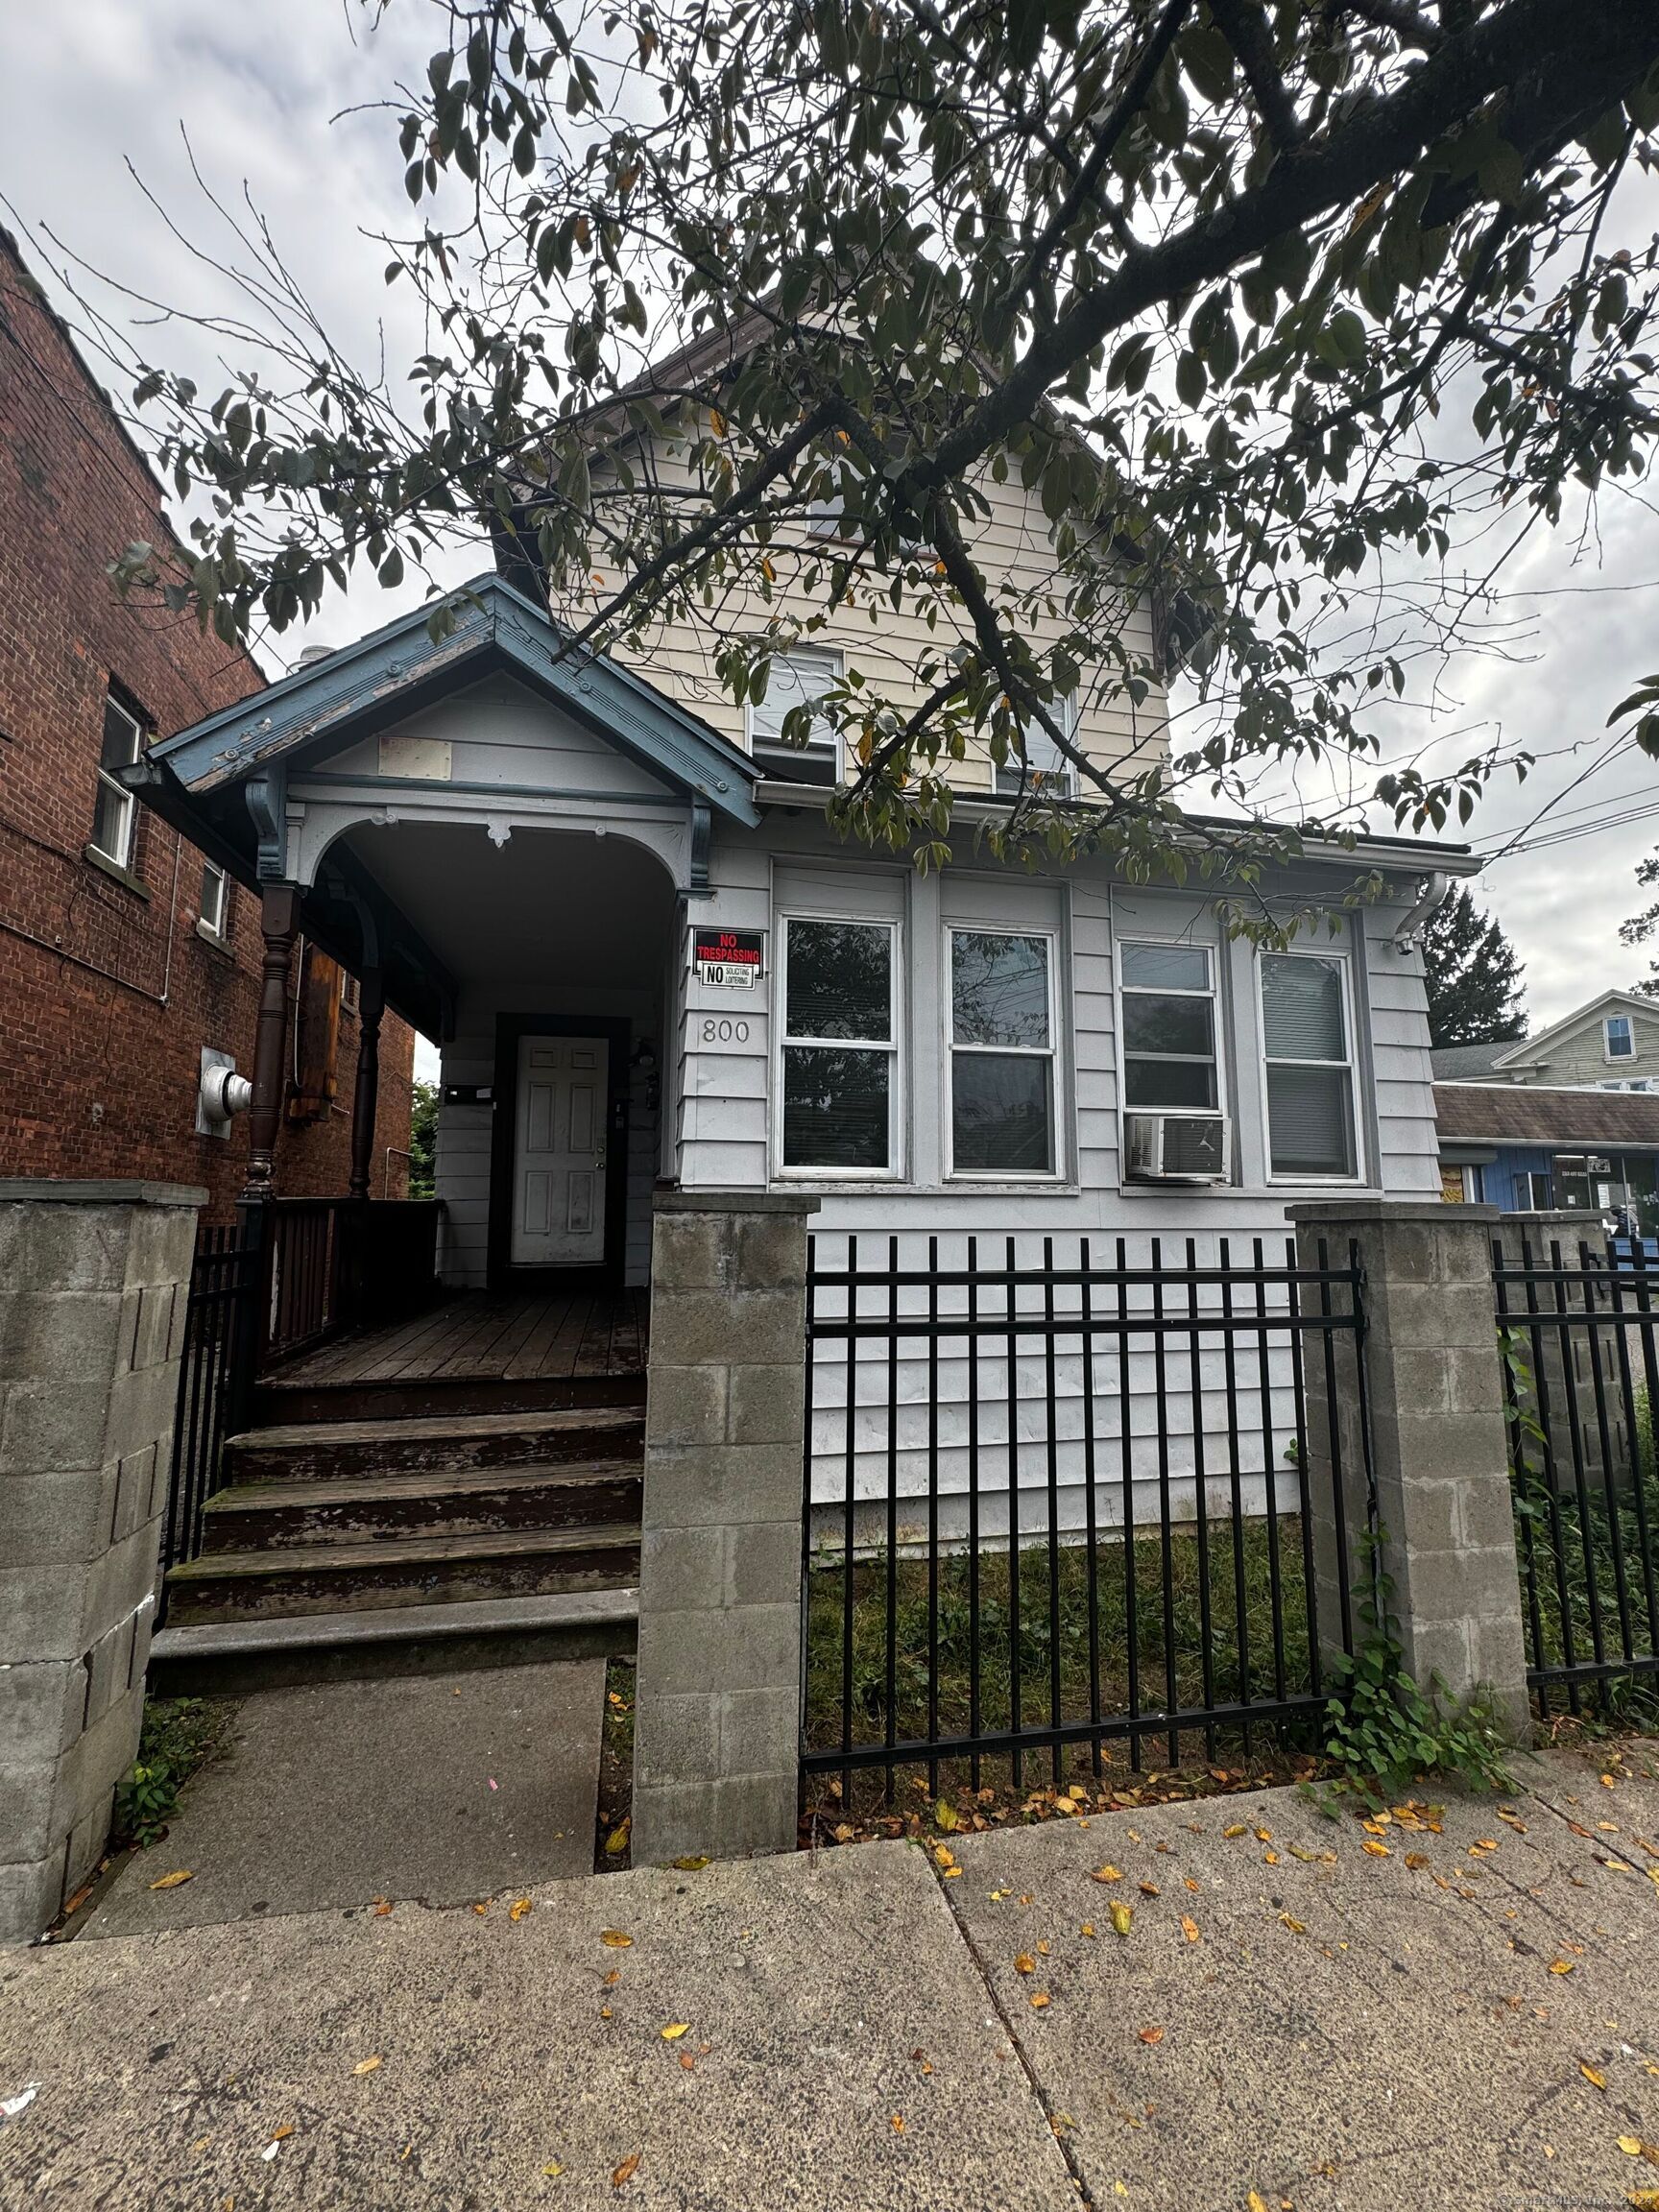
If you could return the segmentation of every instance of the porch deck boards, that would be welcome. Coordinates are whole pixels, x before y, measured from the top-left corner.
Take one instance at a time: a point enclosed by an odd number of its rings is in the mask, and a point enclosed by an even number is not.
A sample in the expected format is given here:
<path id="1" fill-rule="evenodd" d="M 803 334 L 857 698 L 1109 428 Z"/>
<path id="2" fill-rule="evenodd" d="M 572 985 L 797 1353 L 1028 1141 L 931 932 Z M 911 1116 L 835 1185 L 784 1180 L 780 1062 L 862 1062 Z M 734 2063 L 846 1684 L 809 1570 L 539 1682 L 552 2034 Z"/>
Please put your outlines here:
<path id="1" fill-rule="evenodd" d="M 396 1326 L 346 1336 L 280 1367 L 283 1385 L 409 1383 L 435 1381 L 530 1381 L 638 1374 L 644 1372 L 649 1293 L 640 1288 L 617 1291 L 538 1293 L 462 1292 L 449 1297 L 440 1307 Z"/>

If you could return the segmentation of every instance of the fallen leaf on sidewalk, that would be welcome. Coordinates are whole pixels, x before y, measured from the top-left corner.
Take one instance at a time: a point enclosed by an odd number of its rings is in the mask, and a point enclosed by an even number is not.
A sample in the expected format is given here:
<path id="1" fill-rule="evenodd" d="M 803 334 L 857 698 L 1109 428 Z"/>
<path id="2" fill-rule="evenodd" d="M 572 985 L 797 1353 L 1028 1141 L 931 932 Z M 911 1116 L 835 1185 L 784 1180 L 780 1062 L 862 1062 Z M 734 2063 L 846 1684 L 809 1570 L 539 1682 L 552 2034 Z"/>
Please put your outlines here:
<path id="1" fill-rule="evenodd" d="M 1051 2002 L 1048 1993 L 1044 1991 L 1040 1991 L 1033 1994 L 1028 2002 L 1032 2009 L 1040 2009 L 1047 2008 Z"/>
<path id="2" fill-rule="evenodd" d="M 619 2166 L 612 2173 L 612 2183 L 613 2188 L 620 2189 L 633 2177 L 640 2163 L 640 2153 L 637 2152 L 625 2158 Z"/>
<path id="3" fill-rule="evenodd" d="M 618 1856 L 627 1849 L 631 1829 L 631 1818 L 626 1816 L 608 1838 L 605 1847 L 607 1855 Z"/>
<path id="4" fill-rule="evenodd" d="M 1259 2192 L 1253 2188 L 1248 2191 L 1246 2201 L 1247 2212 L 1268 2212 L 1267 2204 Z"/>
<path id="5" fill-rule="evenodd" d="M 600 1941 L 609 1947 L 615 1948 L 631 1947 L 633 1943 L 632 1936 L 622 1932 L 611 1929 L 601 1931 Z"/>
<path id="6" fill-rule="evenodd" d="M 905 2121 L 902 2114 L 894 2113 L 891 2118 L 891 2127 L 893 2131 L 898 2134 L 903 2134 L 905 2128 Z"/>
<path id="7" fill-rule="evenodd" d="M 1132 1910 L 1127 1904 L 1115 1900 L 1108 1909 L 1114 1930 L 1121 1936 L 1126 1937 L 1130 1933 L 1133 1917 Z"/>
<path id="8" fill-rule="evenodd" d="M 352 2069 L 353 2075 L 359 2077 L 367 2075 L 379 2068 L 382 2063 L 382 2057 L 376 2055 L 369 2056 L 355 2064 Z"/>
<path id="9" fill-rule="evenodd" d="M 1605 2091 L 1607 2084 L 1605 2075 L 1598 2069 L 1586 2062 L 1580 2061 L 1579 2070 L 1584 2079 L 1599 2090 Z"/>
<path id="10" fill-rule="evenodd" d="M 1148 1897 L 1156 1897 L 1161 1894 L 1159 1887 L 1149 1881 L 1142 1881 L 1138 1885 L 1142 1894 Z"/>
<path id="11" fill-rule="evenodd" d="M 533 1900 L 527 1896 L 518 1898 L 511 1907 L 509 1912 L 510 1921 L 517 1924 L 533 1910 Z"/>
<path id="12" fill-rule="evenodd" d="M 1558 1975 L 1566 1975 L 1572 1973 L 1575 1969 L 1575 1962 L 1567 1960 L 1558 1958 L 1551 1965 L 1550 1972 Z"/>
<path id="13" fill-rule="evenodd" d="M 1306 1925 L 1287 1911 L 1282 1911 L 1278 1915 L 1280 1922 L 1292 1933 L 1298 1935 L 1306 1933 Z"/>
<path id="14" fill-rule="evenodd" d="M 670 2023 L 661 2032 L 662 2040 L 669 2041 L 677 2040 L 688 2032 L 689 2023 Z"/>
<path id="15" fill-rule="evenodd" d="M 194 1871 L 189 1869 L 180 1869 L 168 1873 L 148 1886 L 152 1891 L 165 1890 L 177 1887 L 194 1879 Z"/>
<path id="16" fill-rule="evenodd" d="M 707 1866 L 710 1863 L 706 1855 L 689 1855 L 678 1858 L 670 1863 L 676 1869 L 684 1871 L 697 1871 Z M 837 1834 L 842 1834 L 838 1829 Z"/>
<path id="17" fill-rule="evenodd" d="M 1190 1916 L 1182 1915 L 1181 1926 L 1186 1939 L 1190 1945 L 1200 1942 L 1200 1932 L 1196 1923 Z"/>
<path id="18" fill-rule="evenodd" d="M 565 2172 L 564 2166 L 555 2160 L 544 2165 L 541 2170 L 543 2176 L 550 2178 L 557 2178 L 562 2176 Z"/>
<path id="19" fill-rule="evenodd" d="M 1139 2040 L 1149 2046 L 1156 2046 L 1164 2040 L 1165 2031 L 1161 2026 L 1147 2026 L 1139 2031 Z"/>
<path id="20" fill-rule="evenodd" d="M 1024 1975 L 1034 1974 L 1035 1968 L 1035 1960 L 1031 1955 L 1022 1953 L 1016 1958 L 1014 1964 L 1016 1972 Z"/>
<path id="21" fill-rule="evenodd" d="M 1121 1870 L 1113 1864 L 1107 1863 L 1094 1870 L 1091 1877 L 1095 1882 L 1105 1884 L 1113 1883 L 1121 1879 Z"/>

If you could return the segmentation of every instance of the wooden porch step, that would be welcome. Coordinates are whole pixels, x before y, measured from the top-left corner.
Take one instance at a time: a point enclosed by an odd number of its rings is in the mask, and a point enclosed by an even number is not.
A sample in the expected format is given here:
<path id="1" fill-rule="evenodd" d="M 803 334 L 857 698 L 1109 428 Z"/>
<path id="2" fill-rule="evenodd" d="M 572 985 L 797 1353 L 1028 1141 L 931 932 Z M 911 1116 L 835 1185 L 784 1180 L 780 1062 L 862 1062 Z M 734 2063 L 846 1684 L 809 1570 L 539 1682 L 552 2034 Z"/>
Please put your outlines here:
<path id="1" fill-rule="evenodd" d="M 572 1465 L 434 1471 L 333 1479 L 268 1479 L 225 1489 L 206 1502 L 204 1516 L 204 1547 L 214 1553 L 349 1542 L 375 1545 L 422 1533 L 455 1534 L 637 1523 L 640 1506 L 640 1473 L 637 1462 L 615 1459 Z"/>
<path id="2" fill-rule="evenodd" d="M 308 1423 L 251 1431 L 228 1440 L 224 1455 L 228 1487 L 265 1479 L 328 1481 L 366 1476 L 430 1471 L 454 1474 L 475 1469 L 643 1458 L 643 1414 L 637 1407 L 569 1408 L 543 1414 L 512 1413 Z"/>
<path id="3" fill-rule="evenodd" d="M 252 1411 L 256 1427 L 515 1413 L 538 1413 L 579 1407 L 644 1407 L 645 1376 L 638 1374 L 497 1379 L 427 1377 L 397 1381 L 289 1381 L 279 1372 L 261 1381 L 254 1393 Z"/>
<path id="4" fill-rule="evenodd" d="M 473 1533 L 309 1545 L 301 1549 L 207 1554 L 170 1571 L 168 1625 L 362 1611 L 376 1607 L 442 1605 L 447 1602 L 636 1585 L 638 1572 L 639 1533 L 637 1526 L 604 1525 L 486 1534 Z"/>

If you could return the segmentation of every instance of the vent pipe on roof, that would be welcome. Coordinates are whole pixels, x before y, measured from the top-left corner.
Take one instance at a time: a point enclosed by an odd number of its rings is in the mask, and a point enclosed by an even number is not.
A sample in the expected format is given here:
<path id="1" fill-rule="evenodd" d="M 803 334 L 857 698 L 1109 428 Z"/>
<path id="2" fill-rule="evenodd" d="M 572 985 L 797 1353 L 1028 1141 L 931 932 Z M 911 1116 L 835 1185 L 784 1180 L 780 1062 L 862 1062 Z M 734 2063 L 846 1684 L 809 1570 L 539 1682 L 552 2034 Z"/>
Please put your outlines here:
<path id="1" fill-rule="evenodd" d="M 1428 920 L 1444 902 L 1452 887 L 1452 878 L 1447 874 L 1436 870 L 1419 887 L 1417 902 L 1397 927 L 1392 941 L 1397 953 L 1406 954 L 1419 948 Z"/>
<path id="2" fill-rule="evenodd" d="M 293 666 L 292 672 L 297 673 L 301 670 L 324 659 L 330 658 L 333 649 L 319 643 L 312 643 L 302 647 Z"/>

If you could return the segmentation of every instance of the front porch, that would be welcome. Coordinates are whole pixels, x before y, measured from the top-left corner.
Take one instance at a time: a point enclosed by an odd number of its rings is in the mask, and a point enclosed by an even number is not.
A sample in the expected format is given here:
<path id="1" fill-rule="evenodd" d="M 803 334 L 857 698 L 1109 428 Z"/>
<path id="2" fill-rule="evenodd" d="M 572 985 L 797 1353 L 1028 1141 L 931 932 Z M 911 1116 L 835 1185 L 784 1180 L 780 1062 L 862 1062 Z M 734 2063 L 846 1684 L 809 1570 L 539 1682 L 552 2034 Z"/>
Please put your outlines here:
<path id="1" fill-rule="evenodd" d="M 517 1384 L 641 1378 L 645 1371 L 649 1296 L 640 1289 L 573 1290 L 559 1292 L 459 1292 L 436 1308 L 393 1325 L 359 1331 L 281 1364 L 263 1379 L 264 1397 L 370 1389 L 412 1391 L 423 1385 Z"/>

